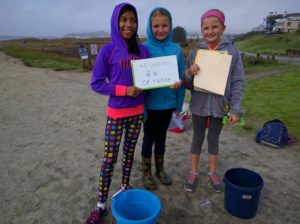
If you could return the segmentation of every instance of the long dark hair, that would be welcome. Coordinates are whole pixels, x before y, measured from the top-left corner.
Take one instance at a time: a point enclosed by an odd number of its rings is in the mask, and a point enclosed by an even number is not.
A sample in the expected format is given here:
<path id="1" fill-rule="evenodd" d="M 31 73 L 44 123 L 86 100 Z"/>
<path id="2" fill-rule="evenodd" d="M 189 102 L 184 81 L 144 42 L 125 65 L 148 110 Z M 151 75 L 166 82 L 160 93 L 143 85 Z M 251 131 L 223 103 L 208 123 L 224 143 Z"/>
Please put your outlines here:
<path id="1" fill-rule="evenodd" d="M 140 55 L 140 49 L 138 44 L 140 43 L 139 36 L 138 38 L 137 30 L 133 35 L 128 41 L 127 43 L 128 47 L 128 52 L 134 54 Z M 137 14 L 135 8 L 131 5 L 128 4 L 123 7 L 122 8 L 119 15 L 118 22 L 119 20 L 121 15 L 125 13 L 126 12 L 133 12 L 135 16 L 135 17 L 137 21 Z"/>

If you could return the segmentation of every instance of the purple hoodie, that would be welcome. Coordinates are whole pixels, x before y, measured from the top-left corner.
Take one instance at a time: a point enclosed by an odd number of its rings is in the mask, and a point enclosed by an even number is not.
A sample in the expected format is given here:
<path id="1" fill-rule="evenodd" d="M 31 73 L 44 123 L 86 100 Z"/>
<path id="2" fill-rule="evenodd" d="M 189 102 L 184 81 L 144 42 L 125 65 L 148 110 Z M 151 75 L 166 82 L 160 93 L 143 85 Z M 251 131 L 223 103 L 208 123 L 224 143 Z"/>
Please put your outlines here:
<path id="1" fill-rule="evenodd" d="M 132 108 L 144 104 L 144 93 L 142 93 L 136 97 L 122 96 L 119 94 L 115 94 L 119 91 L 115 91 L 120 87 L 133 86 L 133 81 L 131 68 L 130 59 L 140 59 L 149 57 L 148 49 L 143 45 L 139 43 L 140 55 L 132 54 L 128 52 L 128 47 L 119 30 L 119 23 L 118 19 L 122 8 L 126 5 L 131 5 L 127 3 L 121 3 L 115 7 L 111 19 L 111 42 L 103 46 L 97 56 L 92 73 L 91 80 L 91 86 L 92 90 L 100 94 L 109 96 L 108 107 L 115 109 L 121 109 Z"/>

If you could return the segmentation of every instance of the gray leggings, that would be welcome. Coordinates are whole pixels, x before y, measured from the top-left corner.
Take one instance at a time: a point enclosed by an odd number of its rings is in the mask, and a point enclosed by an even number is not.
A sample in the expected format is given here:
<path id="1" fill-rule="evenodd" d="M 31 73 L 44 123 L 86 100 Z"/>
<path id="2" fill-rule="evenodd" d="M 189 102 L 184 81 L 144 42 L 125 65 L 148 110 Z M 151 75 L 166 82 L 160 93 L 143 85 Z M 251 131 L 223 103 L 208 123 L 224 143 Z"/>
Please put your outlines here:
<path id="1" fill-rule="evenodd" d="M 207 137 L 208 147 L 208 153 L 214 155 L 218 155 L 219 149 L 219 137 L 223 126 L 222 123 L 222 118 L 216 118 L 209 116 L 210 117 L 204 116 L 200 116 L 193 114 L 192 113 L 193 132 L 193 136 L 191 148 L 191 153 L 193 154 L 200 155 L 205 136 L 206 128 L 206 122 L 208 118 L 209 120 L 209 125 Z"/>

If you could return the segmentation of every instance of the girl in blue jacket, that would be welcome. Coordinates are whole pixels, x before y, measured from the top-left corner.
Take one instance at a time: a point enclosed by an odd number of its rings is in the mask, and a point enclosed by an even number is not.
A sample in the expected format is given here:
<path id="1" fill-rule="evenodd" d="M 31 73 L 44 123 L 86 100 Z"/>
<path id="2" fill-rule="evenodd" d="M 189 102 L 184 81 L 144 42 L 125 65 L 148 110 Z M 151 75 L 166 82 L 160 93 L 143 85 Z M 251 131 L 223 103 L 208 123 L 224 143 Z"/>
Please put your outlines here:
<path id="1" fill-rule="evenodd" d="M 142 163 L 143 181 L 144 187 L 150 190 L 156 190 L 156 185 L 153 178 L 151 170 L 152 147 L 154 143 L 154 155 L 156 171 L 155 174 L 162 183 L 166 185 L 171 185 L 171 178 L 165 173 L 163 166 L 164 162 L 166 134 L 174 110 L 179 115 L 182 109 L 185 91 L 183 87 L 178 89 L 174 89 L 169 87 L 164 87 L 145 91 L 145 113 L 144 134 L 142 146 Z M 179 45 L 172 42 L 172 38 L 173 34 L 172 29 L 172 18 L 170 12 L 163 8 L 155 8 L 150 14 L 148 21 L 147 32 L 147 40 L 144 44 L 149 48 L 150 57 L 155 57 L 175 55 L 177 56 L 179 76 L 182 77 L 184 73 L 184 59 L 181 48 Z"/>
<path id="2" fill-rule="evenodd" d="M 91 80 L 91 89 L 100 94 L 109 96 L 107 111 L 107 119 L 105 131 L 104 152 L 104 157 L 100 172 L 100 179 L 97 206 L 94 208 L 86 221 L 87 224 L 96 224 L 100 223 L 106 211 L 105 204 L 107 200 L 113 172 L 118 156 L 119 148 L 123 132 L 125 130 L 123 146 L 122 173 L 122 180 L 121 185 L 122 189 L 127 189 L 129 185 L 130 174 L 134 157 L 134 153 L 142 122 L 144 110 L 144 95 L 140 88 L 133 86 L 133 82 L 130 61 L 134 59 L 148 58 L 149 54 L 147 48 L 139 43 L 137 32 L 138 22 L 136 9 L 131 5 L 127 3 L 121 3 L 115 7 L 111 20 L 111 42 L 103 46 L 96 59 L 93 70 Z"/>

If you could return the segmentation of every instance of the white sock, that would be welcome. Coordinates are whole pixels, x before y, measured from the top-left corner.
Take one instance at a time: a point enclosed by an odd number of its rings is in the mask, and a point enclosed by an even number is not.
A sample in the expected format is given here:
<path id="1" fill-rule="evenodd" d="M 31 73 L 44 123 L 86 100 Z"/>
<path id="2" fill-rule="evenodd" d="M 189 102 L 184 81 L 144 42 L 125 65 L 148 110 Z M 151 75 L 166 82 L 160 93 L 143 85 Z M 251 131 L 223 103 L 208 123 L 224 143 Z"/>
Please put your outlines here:
<path id="1" fill-rule="evenodd" d="M 190 171 L 190 173 L 194 175 L 198 175 L 198 172 L 196 172 Z"/>
<path id="2" fill-rule="evenodd" d="M 103 203 L 98 202 L 97 205 L 97 207 L 102 209 L 103 211 L 105 208 L 105 204 Z"/>

